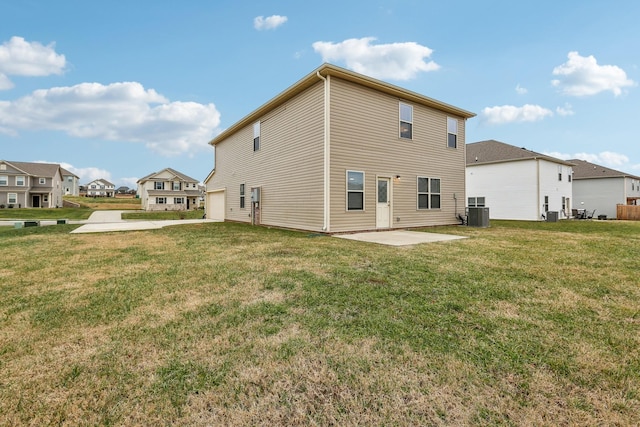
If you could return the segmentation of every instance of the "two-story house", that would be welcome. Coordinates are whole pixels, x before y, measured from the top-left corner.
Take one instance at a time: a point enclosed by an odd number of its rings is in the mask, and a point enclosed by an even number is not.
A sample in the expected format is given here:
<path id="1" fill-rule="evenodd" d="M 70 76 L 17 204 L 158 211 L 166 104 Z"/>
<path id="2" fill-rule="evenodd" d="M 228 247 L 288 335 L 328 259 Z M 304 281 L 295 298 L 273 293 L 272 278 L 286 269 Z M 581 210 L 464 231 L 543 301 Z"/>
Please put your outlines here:
<path id="1" fill-rule="evenodd" d="M 458 210 L 465 207 L 456 200 L 464 200 L 465 156 L 465 123 L 476 114 L 385 82 L 329 64 L 324 64 L 210 141 L 215 151 L 214 169 L 205 180 L 207 218 L 236 221 L 329 233 L 456 224 Z"/>
<path id="2" fill-rule="evenodd" d="M 604 215 L 608 218 L 617 218 L 617 205 L 640 205 L 640 177 L 579 159 L 573 159 L 568 161 L 573 163 L 573 196 L 576 206 L 591 211 L 595 211 L 595 215 Z"/>
<path id="3" fill-rule="evenodd" d="M 63 194 L 71 196 L 79 196 L 80 190 L 79 177 L 66 169 L 61 167 L 61 171 L 63 180 Z"/>
<path id="4" fill-rule="evenodd" d="M 112 183 L 104 179 L 97 179 L 87 184 L 86 189 L 86 197 L 115 197 L 115 185 Z"/>
<path id="5" fill-rule="evenodd" d="M 167 168 L 160 171 L 150 174 L 137 181 L 137 194 L 141 201 L 142 208 L 147 211 L 170 210 L 189 210 L 199 208 L 199 200 L 201 193 L 198 186 L 199 181 L 173 169 Z"/>
<path id="6" fill-rule="evenodd" d="M 62 177 L 60 164 L 20 162 L 0 160 L 0 206 L 10 208 L 22 208 L 26 207 L 41 208 L 47 208 L 62 207 L 63 203 Z"/>
<path id="7" fill-rule="evenodd" d="M 529 220 L 549 219 L 549 212 L 557 213 L 557 220 L 571 217 L 572 177 L 572 163 L 523 148 L 492 140 L 466 144 L 466 190 L 468 207 L 489 207 L 490 219 Z"/>

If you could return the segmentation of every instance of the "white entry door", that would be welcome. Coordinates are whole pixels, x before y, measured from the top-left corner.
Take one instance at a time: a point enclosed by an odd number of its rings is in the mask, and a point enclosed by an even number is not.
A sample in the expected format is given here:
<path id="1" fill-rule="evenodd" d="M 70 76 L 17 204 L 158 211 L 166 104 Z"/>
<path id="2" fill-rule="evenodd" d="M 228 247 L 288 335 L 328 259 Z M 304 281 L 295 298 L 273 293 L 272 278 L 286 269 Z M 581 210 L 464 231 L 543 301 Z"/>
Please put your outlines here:
<path id="1" fill-rule="evenodd" d="M 379 177 L 377 180 L 377 197 L 376 220 L 376 228 L 391 228 L 391 205 L 390 194 L 391 179 Z"/>

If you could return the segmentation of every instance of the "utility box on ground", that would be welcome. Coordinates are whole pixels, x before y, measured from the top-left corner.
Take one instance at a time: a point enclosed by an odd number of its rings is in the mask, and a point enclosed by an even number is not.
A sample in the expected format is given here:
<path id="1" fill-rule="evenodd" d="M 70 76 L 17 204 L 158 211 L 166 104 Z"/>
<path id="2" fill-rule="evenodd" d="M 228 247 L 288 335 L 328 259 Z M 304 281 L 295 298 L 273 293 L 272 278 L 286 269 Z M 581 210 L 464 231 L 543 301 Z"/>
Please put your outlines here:
<path id="1" fill-rule="evenodd" d="M 546 216 L 546 221 L 549 222 L 556 222 L 558 221 L 559 213 L 556 211 L 547 211 Z"/>
<path id="2" fill-rule="evenodd" d="M 489 207 L 468 207 L 468 226 L 477 227 L 490 227 L 489 212 Z"/>

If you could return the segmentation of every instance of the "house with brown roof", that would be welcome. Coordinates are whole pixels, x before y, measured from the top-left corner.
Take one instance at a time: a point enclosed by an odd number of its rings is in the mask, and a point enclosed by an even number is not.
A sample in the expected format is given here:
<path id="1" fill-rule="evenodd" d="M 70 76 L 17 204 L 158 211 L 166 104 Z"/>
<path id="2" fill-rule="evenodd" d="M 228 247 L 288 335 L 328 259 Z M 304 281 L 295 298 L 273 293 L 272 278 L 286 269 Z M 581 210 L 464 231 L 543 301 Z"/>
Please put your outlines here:
<path id="1" fill-rule="evenodd" d="M 324 64 L 228 128 L 209 142 L 215 149 L 215 167 L 206 179 L 206 214 L 209 219 L 227 220 L 328 233 L 457 224 L 457 215 L 464 206 L 457 200 L 464 200 L 465 158 L 465 124 L 476 114 L 391 84 L 329 64 Z"/>
<path id="2" fill-rule="evenodd" d="M 138 180 L 137 194 L 141 201 L 142 208 L 147 211 L 184 210 L 198 209 L 201 192 L 198 187 L 199 181 L 173 169 L 167 168 L 160 171 L 152 173 Z"/>
<path id="3" fill-rule="evenodd" d="M 616 205 L 620 204 L 625 205 L 640 205 L 640 177 L 579 159 L 573 159 L 568 161 L 573 163 L 573 199 L 577 207 L 583 208 L 589 211 L 595 211 L 595 216 L 604 215 L 609 219 L 617 217 Z"/>
<path id="4" fill-rule="evenodd" d="M 466 194 L 468 207 L 488 207 L 490 219 L 528 220 L 561 219 L 570 217 L 572 206 L 572 163 L 520 147 L 493 140 L 488 140 L 467 144 L 466 149 Z"/>
<path id="5" fill-rule="evenodd" d="M 62 177 L 60 164 L 21 162 L 0 160 L 0 206 L 10 208 L 22 208 L 26 207 L 41 208 L 47 208 L 62 207 L 63 203 Z"/>
<path id="6" fill-rule="evenodd" d="M 86 189 L 86 197 L 115 197 L 115 185 L 107 180 L 105 179 L 97 179 L 87 184 Z"/>

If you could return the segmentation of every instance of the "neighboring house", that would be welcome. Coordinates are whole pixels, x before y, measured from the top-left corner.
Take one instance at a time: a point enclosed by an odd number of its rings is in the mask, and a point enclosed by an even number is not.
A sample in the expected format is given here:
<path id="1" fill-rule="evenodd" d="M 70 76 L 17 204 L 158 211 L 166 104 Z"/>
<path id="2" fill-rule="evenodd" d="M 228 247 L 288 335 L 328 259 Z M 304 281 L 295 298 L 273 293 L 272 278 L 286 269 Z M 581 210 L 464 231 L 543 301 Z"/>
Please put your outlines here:
<path id="1" fill-rule="evenodd" d="M 490 219 L 529 220 L 539 220 L 548 218 L 547 212 L 557 212 L 557 219 L 570 218 L 572 203 L 572 164 L 566 161 L 494 140 L 466 144 L 466 191 L 468 207 L 488 207 Z"/>
<path id="2" fill-rule="evenodd" d="M 79 196 L 80 192 L 79 177 L 71 172 L 61 167 L 62 176 L 63 180 L 63 194 L 71 196 Z"/>
<path id="3" fill-rule="evenodd" d="M 39 208 L 49 208 L 62 207 L 63 203 L 62 175 L 60 164 L 19 162 L 0 160 L 0 206 L 20 208 L 28 207 Z"/>
<path id="4" fill-rule="evenodd" d="M 198 188 L 199 181 L 170 168 L 166 168 L 158 172 L 150 174 L 137 181 L 138 187 L 137 194 L 141 201 L 142 208 L 147 211 L 170 210 L 187 210 L 199 208 L 200 191 Z"/>
<path id="5" fill-rule="evenodd" d="M 115 185 L 112 183 L 104 179 L 97 179 L 87 184 L 86 189 L 86 197 L 115 197 Z"/>
<path id="6" fill-rule="evenodd" d="M 609 218 L 617 218 L 617 204 L 628 205 L 640 205 L 640 177 L 578 159 L 573 159 L 568 161 L 574 164 L 573 169 L 573 193 L 574 207 L 583 208 L 589 211 L 596 211 L 594 215 L 605 215 Z"/>
<path id="7" fill-rule="evenodd" d="M 465 137 L 466 119 L 473 117 L 472 113 L 411 91 L 329 64 L 324 64 L 210 141 L 215 151 L 214 169 L 205 180 L 207 218 L 236 221 L 329 233 L 453 224 L 457 223 L 456 213 L 465 206 L 457 204 L 457 198 L 464 201 Z"/>
<path id="8" fill-rule="evenodd" d="M 116 189 L 116 194 L 129 194 L 130 192 L 130 191 L 129 187 L 125 186 L 121 186 Z"/>

